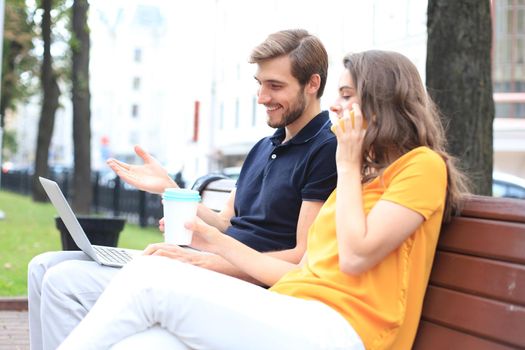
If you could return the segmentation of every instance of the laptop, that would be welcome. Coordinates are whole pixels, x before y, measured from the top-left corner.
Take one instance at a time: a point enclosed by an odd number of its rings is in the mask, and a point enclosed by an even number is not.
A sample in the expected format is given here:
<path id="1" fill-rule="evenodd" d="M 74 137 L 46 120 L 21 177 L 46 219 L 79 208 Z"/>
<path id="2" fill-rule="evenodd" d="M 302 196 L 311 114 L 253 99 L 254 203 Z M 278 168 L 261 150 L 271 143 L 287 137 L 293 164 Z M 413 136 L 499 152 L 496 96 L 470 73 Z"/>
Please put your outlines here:
<path id="1" fill-rule="evenodd" d="M 89 240 L 73 212 L 57 183 L 51 180 L 39 176 L 40 182 L 69 232 L 74 241 L 81 250 L 99 264 L 112 267 L 122 267 L 136 256 L 141 254 L 143 251 L 129 249 L 117 248 L 104 246 L 92 245 Z"/>

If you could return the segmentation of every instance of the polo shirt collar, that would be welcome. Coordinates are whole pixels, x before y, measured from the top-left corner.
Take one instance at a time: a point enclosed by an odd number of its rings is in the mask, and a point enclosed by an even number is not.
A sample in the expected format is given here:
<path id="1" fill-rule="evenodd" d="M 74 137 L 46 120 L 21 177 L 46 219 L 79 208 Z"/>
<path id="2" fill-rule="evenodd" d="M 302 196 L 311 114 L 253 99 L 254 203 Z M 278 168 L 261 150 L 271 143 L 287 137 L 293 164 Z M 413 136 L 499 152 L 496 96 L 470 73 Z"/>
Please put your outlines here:
<path id="1" fill-rule="evenodd" d="M 306 125 L 291 139 L 286 144 L 301 144 L 307 142 L 314 137 L 321 131 L 323 126 L 329 122 L 329 115 L 328 111 L 323 111 L 315 117 Z M 275 145 L 279 145 L 284 140 L 285 134 L 285 128 L 280 128 L 275 131 L 272 137 L 270 137 L 271 142 Z"/>

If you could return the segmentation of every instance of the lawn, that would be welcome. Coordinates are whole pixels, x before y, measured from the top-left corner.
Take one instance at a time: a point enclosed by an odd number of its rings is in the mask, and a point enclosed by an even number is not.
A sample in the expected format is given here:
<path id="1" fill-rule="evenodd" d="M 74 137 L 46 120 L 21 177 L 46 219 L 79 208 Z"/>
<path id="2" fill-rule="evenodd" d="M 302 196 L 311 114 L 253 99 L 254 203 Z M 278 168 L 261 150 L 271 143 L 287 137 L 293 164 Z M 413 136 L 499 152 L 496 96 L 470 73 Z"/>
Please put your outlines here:
<path id="1" fill-rule="evenodd" d="M 0 190 L 0 210 L 5 213 L 5 218 L 0 221 L 0 296 L 16 296 L 27 295 L 27 265 L 32 257 L 42 252 L 54 250 L 61 250 L 60 236 L 59 231 L 55 228 L 54 217 L 58 214 L 50 203 L 35 203 L 28 197 Z M 138 226 L 127 223 L 120 236 L 119 247 L 142 249 L 149 243 L 161 241 L 162 237 L 157 228 L 151 228 L 143 229 Z"/>

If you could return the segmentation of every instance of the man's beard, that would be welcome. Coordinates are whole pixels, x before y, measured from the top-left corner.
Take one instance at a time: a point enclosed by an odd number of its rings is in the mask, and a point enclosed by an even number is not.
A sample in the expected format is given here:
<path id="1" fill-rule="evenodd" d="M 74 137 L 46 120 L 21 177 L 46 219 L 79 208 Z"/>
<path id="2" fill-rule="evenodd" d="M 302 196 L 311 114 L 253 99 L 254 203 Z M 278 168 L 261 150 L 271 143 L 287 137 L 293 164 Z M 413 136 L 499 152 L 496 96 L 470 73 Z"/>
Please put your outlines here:
<path id="1" fill-rule="evenodd" d="M 288 111 L 281 119 L 278 123 L 271 123 L 270 118 L 268 121 L 268 125 L 273 128 L 282 128 L 291 124 L 301 117 L 304 112 L 306 108 L 306 103 L 304 95 L 304 87 L 298 93 L 296 101 L 291 107 L 292 109 Z"/>

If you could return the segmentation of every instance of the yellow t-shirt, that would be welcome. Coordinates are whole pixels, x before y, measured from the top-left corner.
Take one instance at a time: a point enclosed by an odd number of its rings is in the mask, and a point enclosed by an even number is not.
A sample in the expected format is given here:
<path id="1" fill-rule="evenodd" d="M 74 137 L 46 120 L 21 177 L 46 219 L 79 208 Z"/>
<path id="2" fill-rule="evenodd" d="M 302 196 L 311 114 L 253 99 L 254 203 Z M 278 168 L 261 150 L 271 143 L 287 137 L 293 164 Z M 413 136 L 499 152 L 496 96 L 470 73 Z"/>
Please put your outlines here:
<path id="1" fill-rule="evenodd" d="M 360 336 L 367 349 L 410 349 L 416 333 L 421 311 L 423 299 L 430 273 L 440 229 L 444 209 L 447 181 L 446 165 L 438 154 L 426 147 L 420 147 L 410 151 L 398 159 L 385 170 L 382 176 L 363 186 L 364 207 L 367 214 L 379 200 L 389 200 L 420 213 L 426 221 L 406 240 L 380 263 L 371 269 L 357 276 L 350 276 L 339 270 L 335 223 L 336 189 L 329 197 L 309 230 L 307 250 L 307 264 L 301 268 L 288 273 L 271 288 L 273 291 L 301 298 L 318 300 L 338 311 L 352 326 Z"/>

